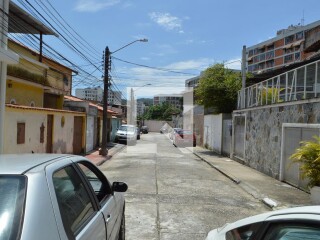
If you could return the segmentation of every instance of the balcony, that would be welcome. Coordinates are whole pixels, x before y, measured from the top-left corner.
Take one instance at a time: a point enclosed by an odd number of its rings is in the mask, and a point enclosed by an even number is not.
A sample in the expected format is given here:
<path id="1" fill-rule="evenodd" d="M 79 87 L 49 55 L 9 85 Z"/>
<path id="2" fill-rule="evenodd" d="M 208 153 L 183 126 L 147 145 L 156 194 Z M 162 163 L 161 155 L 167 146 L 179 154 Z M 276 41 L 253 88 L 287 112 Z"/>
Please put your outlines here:
<path id="1" fill-rule="evenodd" d="M 306 33 L 305 37 L 305 41 L 304 52 L 308 53 L 311 52 L 315 52 L 319 50 L 320 48 L 320 28 L 318 27 L 316 28 L 315 28 Z"/>
<path id="2" fill-rule="evenodd" d="M 303 66 L 284 73 L 248 87 L 238 92 L 238 102 L 237 109 L 242 109 L 275 104 L 315 98 L 320 97 L 320 60 L 307 64 Z"/>
<path id="3" fill-rule="evenodd" d="M 49 85 L 47 80 L 45 76 L 43 75 L 34 73 L 27 70 L 18 66 L 8 65 L 7 70 L 7 75 L 11 76 L 25 80 L 36 83 L 41 84 L 47 86 Z"/>

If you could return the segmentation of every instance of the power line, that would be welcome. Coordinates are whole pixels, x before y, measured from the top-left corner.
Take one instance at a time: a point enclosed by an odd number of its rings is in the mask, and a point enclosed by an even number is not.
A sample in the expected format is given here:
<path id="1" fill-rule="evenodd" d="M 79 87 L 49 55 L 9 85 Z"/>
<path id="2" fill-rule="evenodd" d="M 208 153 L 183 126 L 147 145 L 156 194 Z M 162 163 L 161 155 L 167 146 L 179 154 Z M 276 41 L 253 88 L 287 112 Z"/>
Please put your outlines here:
<path id="1" fill-rule="evenodd" d="M 189 73 L 177 71 L 163 68 L 153 67 L 145 65 L 135 63 L 131 62 L 121 59 L 117 58 L 112 56 L 113 59 L 123 62 L 133 65 L 142 67 L 150 69 L 162 71 L 167 72 L 179 74 L 190 75 L 198 76 L 197 75 Z"/>

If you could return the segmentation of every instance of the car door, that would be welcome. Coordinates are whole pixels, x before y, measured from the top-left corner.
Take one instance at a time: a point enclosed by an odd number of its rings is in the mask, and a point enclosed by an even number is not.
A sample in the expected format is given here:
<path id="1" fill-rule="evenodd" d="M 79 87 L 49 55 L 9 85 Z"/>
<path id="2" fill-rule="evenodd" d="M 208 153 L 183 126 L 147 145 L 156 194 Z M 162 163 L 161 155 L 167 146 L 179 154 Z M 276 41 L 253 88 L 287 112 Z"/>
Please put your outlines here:
<path id="1" fill-rule="evenodd" d="M 122 215 L 122 203 L 117 202 L 116 195 L 113 195 L 111 187 L 108 180 L 102 172 L 91 163 L 87 161 L 81 161 L 76 163 L 78 167 L 83 173 L 94 193 L 97 201 L 100 208 L 100 212 L 103 214 L 107 230 L 107 240 L 114 240 L 118 234 L 119 229 Z"/>
<path id="2" fill-rule="evenodd" d="M 79 239 L 83 240 L 96 239 L 103 240 L 107 239 L 106 232 L 106 228 L 103 214 L 100 211 L 95 199 L 92 195 L 92 191 L 84 180 L 77 167 L 69 160 L 63 160 L 49 165 L 46 170 L 47 181 L 51 195 L 52 203 L 54 210 L 59 233 L 61 239 Z"/>

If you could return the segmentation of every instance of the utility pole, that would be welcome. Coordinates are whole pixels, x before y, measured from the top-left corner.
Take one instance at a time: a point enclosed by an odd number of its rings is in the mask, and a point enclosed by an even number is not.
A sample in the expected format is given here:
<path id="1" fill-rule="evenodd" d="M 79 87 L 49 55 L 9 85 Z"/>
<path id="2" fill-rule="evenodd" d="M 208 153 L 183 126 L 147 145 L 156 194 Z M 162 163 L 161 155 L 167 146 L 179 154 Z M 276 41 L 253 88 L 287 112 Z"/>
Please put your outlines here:
<path id="1" fill-rule="evenodd" d="M 243 46 L 242 55 L 241 69 L 242 75 L 242 81 L 241 98 L 241 107 L 244 108 L 245 106 L 245 96 L 246 80 L 246 47 L 245 45 Z"/>
<path id="2" fill-rule="evenodd" d="M 149 40 L 145 39 L 137 39 L 116 50 L 112 52 L 110 52 L 108 47 L 105 48 L 104 61 L 104 83 L 103 104 L 103 116 L 102 135 L 102 139 L 101 148 L 99 154 L 103 156 L 107 156 L 108 152 L 107 146 L 108 136 L 108 125 L 107 118 L 108 98 L 109 78 L 110 58 L 111 54 L 112 54 L 121 50 L 134 43 L 139 41 L 142 42 L 146 42 Z"/>
<path id="3" fill-rule="evenodd" d="M 102 143 L 100 153 L 100 155 L 105 156 L 107 156 L 108 152 L 107 146 L 108 136 L 107 134 L 108 130 L 107 116 L 108 100 L 109 77 L 109 68 L 110 52 L 108 47 L 107 46 L 105 50 L 104 67 L 104 83 L 103 102 L 103 116 L 102 135 Z"/>

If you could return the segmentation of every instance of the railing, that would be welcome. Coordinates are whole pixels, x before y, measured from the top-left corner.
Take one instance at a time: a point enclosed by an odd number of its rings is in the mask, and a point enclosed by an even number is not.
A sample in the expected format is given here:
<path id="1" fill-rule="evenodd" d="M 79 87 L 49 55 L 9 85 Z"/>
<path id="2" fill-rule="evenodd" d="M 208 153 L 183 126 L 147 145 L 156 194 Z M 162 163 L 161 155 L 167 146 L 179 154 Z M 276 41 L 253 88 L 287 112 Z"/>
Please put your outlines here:
<path id="1" fill-rule="evenodd" d="M 241 109 L 274 104 L 293 101 L 302 100 L 320 97 L 320 60 L 315 62 L 307 64 L 301 67 L 289 71 L 274 77 L 241 90 L 238 93 L 238 100 L 237 109 Z"/>

